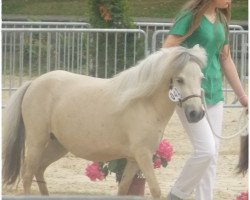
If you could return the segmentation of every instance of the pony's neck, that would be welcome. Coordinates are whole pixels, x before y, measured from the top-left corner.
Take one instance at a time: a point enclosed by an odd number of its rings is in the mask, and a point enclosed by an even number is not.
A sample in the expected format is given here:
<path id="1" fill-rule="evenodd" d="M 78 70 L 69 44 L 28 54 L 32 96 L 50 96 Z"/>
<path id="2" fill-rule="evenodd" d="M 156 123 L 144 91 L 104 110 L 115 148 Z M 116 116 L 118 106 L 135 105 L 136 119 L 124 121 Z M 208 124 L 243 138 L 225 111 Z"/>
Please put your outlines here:
<path id="1" fill-rule="evenodd" d="M 173 113 L 175 108 L 175 103 L 170 100 L 168 96 L 168 94 L 170 86 L 170 80 L 165 82 L 167 83 L 166 84 L 162 84 L 159 88 L 155 90 L 153 94 L 148 97 L 148 100 L 149 106 L 153 107 L 156 113 L 157 113 L 158 119 L 160 119 L 164 122 L 162 123 L 167 123 L 167 122 L 172 115 L 172 111 Z M 169 113 L 171 113 L 170 117 L 169 114 Z"/>

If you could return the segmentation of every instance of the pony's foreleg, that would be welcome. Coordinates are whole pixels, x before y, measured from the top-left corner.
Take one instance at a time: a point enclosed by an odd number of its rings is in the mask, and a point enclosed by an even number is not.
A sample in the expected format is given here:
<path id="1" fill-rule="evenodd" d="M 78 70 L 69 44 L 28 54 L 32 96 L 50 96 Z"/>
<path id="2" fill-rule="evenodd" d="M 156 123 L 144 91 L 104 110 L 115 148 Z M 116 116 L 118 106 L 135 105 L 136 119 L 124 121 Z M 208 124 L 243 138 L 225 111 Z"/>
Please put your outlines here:
<path id="1" fill-rule="evenodd" d="M 152 161 L 152 153 L 151 153 L 146 149 L 140 149 L 142 148 L 138 149 L 137 150 L 135 154 L 136 160 L 140 168 L 145 176 L 148 183 L 149 188 L 152 196 L 153 196 L 154 200 L 160 200 L 161 198 L 161 192 L 158 181 L 157 180 L 154 171 Z"/>
<path id="2" fill-rule="evenodd" d="M 121 182 L 119 184 L 118 191 L 118 195 L 127 195 L 129 188 L 134 177 L 138 171 L 139 169 L 138 164 L 133 160 L 127 160 L 127 163 L 122 176 Z"/>

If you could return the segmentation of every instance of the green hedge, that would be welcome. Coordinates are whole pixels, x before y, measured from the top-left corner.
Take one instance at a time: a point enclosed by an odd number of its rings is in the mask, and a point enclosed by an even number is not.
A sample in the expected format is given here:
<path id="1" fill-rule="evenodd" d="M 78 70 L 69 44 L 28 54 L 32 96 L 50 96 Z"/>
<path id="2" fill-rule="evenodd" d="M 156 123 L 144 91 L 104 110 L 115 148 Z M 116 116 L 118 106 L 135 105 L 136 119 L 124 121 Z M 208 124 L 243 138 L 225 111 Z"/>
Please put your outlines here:
<path id="1" fill-rule="evenodd" d="M 31 15 L 35 16 L 44 15 L 51 15 L 74 16 L 77 18 L 88 17 L 87 4 L 87 0 L 38 0 L 2 0 L 2 14 L 18 14 L 30 16 Z M 183 4 L 183 0 L 128 0 L 129 5 L 130 9 L 129 14 L 132 17 L 169 18 L 173 18 L 176 14 Z M 232 8 L 232 20 L 248 20 L 248 0 L 234 0 Z M 36 19 L 34 17 L 30 19 Z"/>
<path id="2" fill-rule="evenodd" d="M 136 60 L 140 60 L 144 54 L 144 48 L 142 39 L 138 38 L 133 34 L 126 34 L 126 44 L 124 39 L 125 35 L 121 34 L 109 33 L 109 35 L 103 34 L 99 34 L 98 37 L 99 45 L 97 51 L 95 42 L 92 43 L 91 50 L 91 56 L 95 66 L 104 65 L 105 61 L 107 61 L 109 66 L 106 72 L 104 67 L 101 67 L 98 72 L 98 77 L 110 77 L 119 72 L 130 66 L 134 65 L 134 43 L 136 42 L 137 45 L 136 50 Z M 127 28 L 127 29 L 135 27 L 133 20 L 129 15 L 129 8 L 127 0 L 89 0 L 88 3 L 89 22 L 93 28 Z M 95 68 L 92 68 L 90 74 L 94 76 L 97 73 Z M 126 46 L 126 50 L 124 47 Z"/>

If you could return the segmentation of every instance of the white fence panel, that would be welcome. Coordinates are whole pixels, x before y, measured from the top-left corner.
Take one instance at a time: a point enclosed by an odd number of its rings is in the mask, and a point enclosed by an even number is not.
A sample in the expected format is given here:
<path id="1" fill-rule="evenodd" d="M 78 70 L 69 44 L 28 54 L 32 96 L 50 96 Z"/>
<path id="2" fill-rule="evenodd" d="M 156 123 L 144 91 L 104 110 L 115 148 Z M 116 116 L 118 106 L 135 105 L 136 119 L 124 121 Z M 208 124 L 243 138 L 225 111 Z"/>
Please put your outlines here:
<path id="1" fill-rule="evenodd" d="M 44 73 L 55 70 L 64 70 L 87 75 L 104 78 L 108 78 L 133 65 L 139 60 L 145 57 L 147 50 L 147 37 L 144 31 L 136 29 L 63 29 L 40 28 L 36 29 L 24 28 L 2 28 L 2 87 L 4 100 L 25 81 L 34 79 Z"/>

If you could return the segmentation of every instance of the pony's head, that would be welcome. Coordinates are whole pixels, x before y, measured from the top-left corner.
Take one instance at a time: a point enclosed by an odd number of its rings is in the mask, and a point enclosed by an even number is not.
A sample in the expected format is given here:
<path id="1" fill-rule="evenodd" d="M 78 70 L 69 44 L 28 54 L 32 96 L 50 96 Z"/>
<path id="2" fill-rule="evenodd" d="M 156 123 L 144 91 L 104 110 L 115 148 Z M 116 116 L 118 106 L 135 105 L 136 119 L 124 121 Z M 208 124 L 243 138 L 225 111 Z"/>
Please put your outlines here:
<path id="1" fill-rule="evenodd" d="M 173 74 L 170 80 L 169 92 L 169 96 L 170 100 L 175 101 L 177 105 L 184 109 L 187 120 L 191 123 L 195 123 L 204 117 L 204 111 L 202 103 L 202 93 L 201 82 L 204 76 L 201 70 L 201 68 L 205 66 L 206 62 L 206 55 L 205 50 L 196 45 L 196 46 L 190 49 L 182 48 L 176 48 L 172 51 L 176 51 L 174 57 L 170 58 L 173 66 L 175 66 L 176 71 Z"/>
<path id="2" fill-rule="evenodd" d="M 188 121 L 193 122 L 197 122 L 203 117 L 204 113 L 202 108 L 201 93 L 201 82 L 203 75 L 201 69 L 206 63 L 206 55 L 205 50 L 197 45 L 190 49 L 179 46 L 168 48 L 164 48 L 150 55 L 139 63 L 139 64 L 121 73 L 112 79 L 112 85 L 108 91 L 112 93 L 116 94 L 121 109 L 123 109 L 132 102 L 137 99 L 142 99 L 146 97 L 156 96 L 164 93 L 164 97 L 166 96 L 167 86 L 169 86 L 169 90 L 173 92 L 180 93 L 176 98 L 177 104 L 182 106 L 185 110 Z"/>

